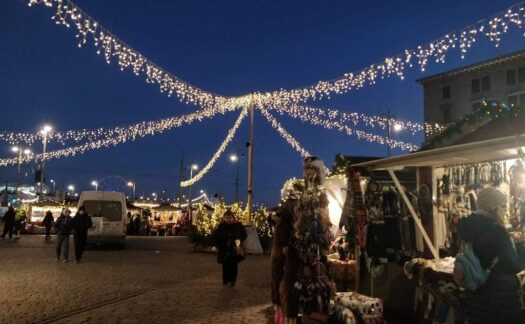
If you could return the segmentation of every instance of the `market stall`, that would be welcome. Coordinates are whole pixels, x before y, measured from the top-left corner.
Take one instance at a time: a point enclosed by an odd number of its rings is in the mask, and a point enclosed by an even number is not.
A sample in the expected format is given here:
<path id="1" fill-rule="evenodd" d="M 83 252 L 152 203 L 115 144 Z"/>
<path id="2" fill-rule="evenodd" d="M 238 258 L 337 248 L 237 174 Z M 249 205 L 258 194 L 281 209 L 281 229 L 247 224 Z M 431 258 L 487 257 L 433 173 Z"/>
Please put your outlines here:
<path id="1" fill-rule="evenodd" d="M 513 136 L 425 151 L 353 165 L 354 167 L 369 173 L 364 201 L 368 224 L 366 250 L 372 255 L 383 252 L 385 263 L 392 263 L 388 252 L 399 249 L 420 252 L 420 258 L 408 263 L 404 270 L 417 286 L 414 293 L 417 315 L 421 319 L 449 322 L 460 319 L 462 315 L 457 301 L 461 296 L 461 290 L 452 279 L 453 262 L 458 248 L 455 244 L 456 226 L 460 218 L 468 216 L 476 207 L 476 192 L 484 186 L 493 186 L 507 195 L 509 208 L 507 214 L 509 232 L 513 232 L 518 248 L 521 244 L 525 207 L 525 170 L 522 165 L 525 146 L 525 135 Z M 392 185 L 381 188 L 380 195 L 374 183 L 374 173 L 387 171 Z M 415 186 L 409 186 L 398 179 L 398 174 L 407 170 L 413 170 L 415 174 Z M 390 281 L 386 285 L 385 307 L 396 298 L 394 283 Z M 404 218 L 408 213 L 416 231 L 411 230 L 410 225 L 404 226 Z M 382 226 L 382 233 L 378 228 L 374 228 L 379 221 L 397 224 L 393 226 Z M 423 249 L 417 244 L 419 235 L 424 245 Z M 370 243 L 375 243 L 376 249 L 370 248 Z M 371 234 L 378 242 L 370 239 Z"/>
<path id="2" fill-rule="evenodd" d="M 181 223 L 183 219 L 183 212 L 181 208 L 174 206 L 170 204 L 165 204 L 151 209 L 152 213 L 151 235 L 157 235 L 161 236 L 168 235 L 174 235 L 177 231 L 177 224 Z"/>
<path id="3" fill-rule="evenodd" d="M 71 212 L 71 215 L 75 215 L 77 208 L 75 205 L 66 205 L 53 201 L 42 201 L 28 205 L 28 213 L 29 217 L 27 226 L 26 231 L 30 233 L 37 234 L 44 234 L 46 229 L 42 226 L 42 222 L 47 211 L 51 211 L 55 222 L 62 212 L 64 208 L 68 208 Z"/>

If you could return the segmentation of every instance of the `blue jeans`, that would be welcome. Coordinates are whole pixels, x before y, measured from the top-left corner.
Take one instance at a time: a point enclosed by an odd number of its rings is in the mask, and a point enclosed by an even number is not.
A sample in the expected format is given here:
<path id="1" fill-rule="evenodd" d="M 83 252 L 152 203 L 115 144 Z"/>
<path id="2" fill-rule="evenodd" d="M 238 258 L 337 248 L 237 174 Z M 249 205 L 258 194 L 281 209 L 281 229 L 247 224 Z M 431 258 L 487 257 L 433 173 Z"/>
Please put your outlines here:
<path id="1" fill-rule="evenodd" d="M 68 260 L 69 252 L 69 235 L 65 235 L 59 234 L 57 236 L 57 244 L 56 251 L 57 259 L 60 259 L 60 257 L 62 245 L 64 245 L 63 256 L 64 260 Z"/>

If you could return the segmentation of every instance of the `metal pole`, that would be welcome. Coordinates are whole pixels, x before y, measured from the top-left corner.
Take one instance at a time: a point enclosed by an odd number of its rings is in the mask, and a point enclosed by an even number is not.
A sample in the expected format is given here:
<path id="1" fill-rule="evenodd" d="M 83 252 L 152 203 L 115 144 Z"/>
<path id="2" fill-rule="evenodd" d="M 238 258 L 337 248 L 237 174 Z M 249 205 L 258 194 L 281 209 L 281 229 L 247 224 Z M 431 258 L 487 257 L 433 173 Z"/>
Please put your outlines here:
<path id="1" fill-rule="evenodd" d="M 179 191 L 179 195 L 178 200 L 180 205 L 180 200 L 182 199 L 183 193 L 183 188 L 181 184 L 182 180 L 183 182 L 184 172 L 184 152 L 183 149 L 181 153 L 180 168 L 180 172 Z"/>
<path id="2" fill-rule="evenodd" d="M 387 156 L 390 157 L 391 155 L 391 147 L 390 143 L 391 139 L 391 116 L 390 109 L 388 109 L 387 116 Z"/>
<path id="3" fill-rule="evenodd" d="M 41 166 L 40 181 L 40 193 L 43 194 L 44 177 L 45 159 L 46 150 L 47 142 L 47 132 L 44 133 L 43 146 L 43 150 Z"/>
<path id="4" fill-rule="evenodd" d="M 235 191 L 235 202 L 238 202 L 239 200 L 238 196 L 239 182 L 239 168 L 240 158 L 239 151 L 237 151 L 236 171 Z"/>
<path id="5" fill-rule="evenodd" d="M 247 199 L 248 224 L 248 225 L 252 225 L 252 221 L 251 217 L 253 200 L 253 180 L 252 176 L 253 168 L 253 156 L 254 134 L 254 105 L 253 94 L 252 92 L 250 102 L 250 136 L 248 150 L 248 176 L 247 180 L 248 184 Z"/>
<path id="6" fill-rule="evenodd" d="M 133 200 L 135 200 L 136 190 L 136 186 L 135 188 L 136 184 L 136 181 L 133 181 Z"/>
<path id="7" fill-rule="evenodd" d="M 192 222 L 192 183 L 190 183 L 189 190 L 189 196 L 188 209 L 189 223 L 191 226 Z M 190 166 L 190 181 L 193 177 L 193 166 Z"/>
<path id="8" fill-rule="evenodd" d="M 22 151 L 22 147 L 18 147 L 18 157 L 16 183 L 16 197 L 18 202 L 19 196 L 20 176 L 21 170 L 21 165 Z"/>

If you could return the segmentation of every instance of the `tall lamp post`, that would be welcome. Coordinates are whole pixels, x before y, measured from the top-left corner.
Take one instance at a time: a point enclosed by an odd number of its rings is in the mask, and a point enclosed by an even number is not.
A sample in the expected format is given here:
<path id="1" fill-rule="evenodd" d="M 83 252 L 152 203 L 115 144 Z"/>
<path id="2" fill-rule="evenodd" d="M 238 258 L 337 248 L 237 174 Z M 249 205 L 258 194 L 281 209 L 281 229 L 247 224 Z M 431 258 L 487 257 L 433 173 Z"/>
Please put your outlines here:
<path id="1" fill-rule="evenodd" d="M 41 164 L 40 171 L 40 191 L 41 195 L 43 193 L 44 179 L 45 179 L 44 175 L 46 151 L 48 135 L 52 130 L 52 127 L 48 125 L 45 125 L 40 132 L 43 136 L 43 151 Z"/>
<path id="2" fill-rule="evenodd" d="M 53 184 L 53 194 L 55 194 L 56 190 L 56 184 L 55 180 L 51 179 L 50 182 L 51 183 Z"/>
<path id="3" fill-rule="evenodd" d="M 16 186 L 16 196 L 18 201 L 19 195 L 20 180 L 21 166 L 22 158 L 22 154 L 27 155 L 31 153 L 32 152 L 28 149 L 22 149 L 24 148 L 17 146 L 12 147 L 12 152 L 18 153 L 17 164 Z"/>
<path id="4" fill-rule="evenodd" d="M 92 180 L 91 185 L 95 187 L 95 191 L 98 191 L 98 182 L 97 181 L 93 181 Z"/>
<path id="5" fill-rule="evenodd" d="M 238 196 L 239 178 L 239 154 L 237 153 L 238 154 L 233 154 L 230 156 L 230 160 L 234 163 L 236 164 L 236 169 L 235 188 L 235 202 L 238 202 Z"/>
<path id="6" fill-rule="evenodd" d="M 192 221 L 192 184 L 190 184 L 189 189 L 189 194 L 188 209 L 189 223 L 191 227 Z M 198 169 L 198 165 L 194 164 L 192 164 L 190 168 L 190 181 L 193 177 L 193 171 Z"/>
<path id="7" fill-rule="evenodd" d="M 73 195 L 75 189 L 74 185 L 69 185 L 67 189 L 71 192 L 71 195 Z"/>
<path id="8" fill-rule="evenodd" d="M 135 195 L 136 185 L 135 181 L 129 181 L 127 184 L 127 186 L 132 188 L 132 195 L 133 193 L 132 197 L 133 201 L 135 199 Z"/>

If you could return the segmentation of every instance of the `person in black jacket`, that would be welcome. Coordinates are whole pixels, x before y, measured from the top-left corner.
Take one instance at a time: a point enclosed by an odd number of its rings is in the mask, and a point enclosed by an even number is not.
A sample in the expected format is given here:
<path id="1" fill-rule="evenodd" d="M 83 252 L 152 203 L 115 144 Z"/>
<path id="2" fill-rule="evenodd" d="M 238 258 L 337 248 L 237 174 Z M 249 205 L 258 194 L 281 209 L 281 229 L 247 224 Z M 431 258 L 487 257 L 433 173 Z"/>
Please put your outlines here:
<path id="1" fill-rule="evenodd" d="M 46 233 L 45 240 L 49 240 L 50 239 L 50 235 L 51 229 L 54 223 L 54 219 L 51 211 L 48 210 L 46 213 L 42 223 L 46 230 Z"/>
<path id="2" fill-rule="evenodd" d="M 237 278 L 238 268 L 238 263 L 242 261 L 241 250 L 241 244 L 247 237 L 247 235 L 243 225 L 237 221 L 232 211 L 231 210 L 227 210 L 224 215 L 224 219 L 215 231 L 213 236 L 215 244 L 214 250 L 218 249 L 217 262 L 222 264 L 223 276 L 223 285 L 233 287 L 235 284 Z"/>
<path id="3" fill-rule="evenodd" d="M 477 210 L 470 216 L 459 221 L 458 228 L 458 235 L 464 241 L 472 243 L 473 250 L 485 270 L 493 267 L 486 282 L 477 291 L 467 291 L 465 307 L 465 312 L 469 323 L 525 323 L 525 318 L 521 310 L 519 290 L 519 284 L 516 274 L 524 269 L 524 263 L 519 259 L 513 244 L 504 226 L 507 198 L 503 193 L 496 189 L 489 187 L 481 190 L 478 195 Z"/>
<path id="4" fill-rule="evenodd" d="M 3 233 L 0 237 L 5 238 L 6 234 L 9 234 L 9 239 L 12 239 L 14 222 L 15 222 L 15 212 L 14 207 L 10 206 L 7 211 L 4 215 L 2 219 L 2 222 L 4 222 L 4 228 Z"/>
<path id="5" fill-rule="evenodd" d="M 75 247 L 75 261 L 76 263 L 80 262 L 84 250 L 86 245 L 87 237 L 88 233 L 88 229 L 92 227 L 92 221 L 90 217 L 86 212 L 84 206 L 80 206 L 77 213 L 73 219 L 74 237 Z"/>
<path id="6" fill-rule="evenodd" d="M 57 220 L 55 224 L 55 228 L 57 235 L 57 247 L 56 249 L 57 261 L 60 261 L 60 258 L 62 246 L 64 246 L 63 254 L 63 258 L 64 258 L 63 262 L 68 262 L 69 252 L 69 236 L 73 228 L 73 220 L 70 215 L 70 210 L 66 208 Z"/>

